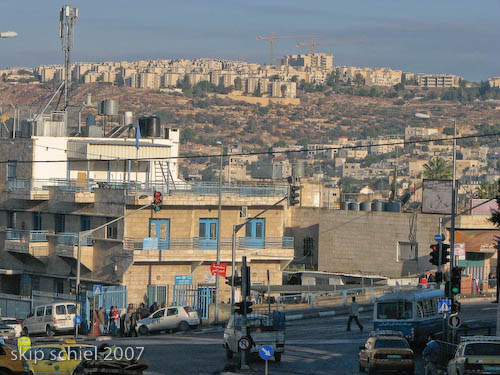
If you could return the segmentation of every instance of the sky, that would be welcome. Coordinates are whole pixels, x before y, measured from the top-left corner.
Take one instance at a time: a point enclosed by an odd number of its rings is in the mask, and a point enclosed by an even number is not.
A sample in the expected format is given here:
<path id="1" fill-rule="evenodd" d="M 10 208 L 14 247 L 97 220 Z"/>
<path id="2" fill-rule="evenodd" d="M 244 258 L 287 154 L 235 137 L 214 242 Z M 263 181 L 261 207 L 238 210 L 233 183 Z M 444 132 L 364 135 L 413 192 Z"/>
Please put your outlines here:
<path id="1" fill-rule="evenodd" d="M 364 42 L 330 46 L 317 46 L 315 50 L 335 55 L 334 64 L 377 67 L 388 67 L 414 73 L 447 73 L 456 74 L 473 81 L 485 80 L 489 77 L 500 76 L 500 29 L 499 24 L 500 0 L 242 0 L 71 0 L 66 3 L 79 8 L 80 15 L 76 25 L 72 61 L 87 61 L 91 62 L 167 58 L 186 58 L 209 57 L 264 63 L 269 62 L 269 42 L 255 39 L 273 32 L 277 35 L 298 36 L 294 38 L 276 40 L 274 57 L 307 52 L 307 48 L 296 48 L 296 42 L 309 42 L 308 36 L 315 36 L 318 43 L 342 42 L 347 40 Z M 20 37 L 12 39 L 0 39 L 0 68 L 20 66 L 31 67 L 47 64 L 63 64 L 64 59 L 59 37 L 59 10 L 66 2 L 50 0 L 0 0 L 0 31 L 17 31 Z"/>

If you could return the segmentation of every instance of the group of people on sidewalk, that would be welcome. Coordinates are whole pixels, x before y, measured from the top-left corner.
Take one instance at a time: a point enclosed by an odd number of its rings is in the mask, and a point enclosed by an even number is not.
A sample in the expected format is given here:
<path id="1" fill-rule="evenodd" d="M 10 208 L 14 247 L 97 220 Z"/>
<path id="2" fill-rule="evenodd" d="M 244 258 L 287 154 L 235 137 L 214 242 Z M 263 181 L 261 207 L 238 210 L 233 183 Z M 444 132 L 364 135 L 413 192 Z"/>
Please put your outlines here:
<path id="1" fill-rule="evenodd" d="M 160 308 L 156 302 L 151 305 L 149 311 L 143 302 L 136 309 L 132 303 L 130 303 L 125 312 L 120 312 L 117 306 L 111 306 L 107 314 L 103 306 L 93 312 L 93 322 L 91 332 L 93 336 L 106 335 L 126 337 L 137 336 L 137 332 L 136 329 L 138 321 L 147 317 L 152 313 Z"/>

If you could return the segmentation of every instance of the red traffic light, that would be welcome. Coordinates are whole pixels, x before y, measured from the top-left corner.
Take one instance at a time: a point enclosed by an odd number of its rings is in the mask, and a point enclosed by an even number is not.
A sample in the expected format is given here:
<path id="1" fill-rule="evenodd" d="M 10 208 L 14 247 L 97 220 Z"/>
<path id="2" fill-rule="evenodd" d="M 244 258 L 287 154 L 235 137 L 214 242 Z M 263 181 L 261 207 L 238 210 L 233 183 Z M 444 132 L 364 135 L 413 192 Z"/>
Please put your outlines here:
<path id="1" fill-rule="evenodd" d="M 158 191 L 157 190 L 154 194 L 154 198 L 156 199 L 160 199 L 162 197 L 162 193 Z"/>
<path id="2" fill-rule="evenodd" d="M 434 244 L 430 246 L 430 249 L 433 251 L 438 251 L 439 247 L 439 246 L 438 244 Z"/>

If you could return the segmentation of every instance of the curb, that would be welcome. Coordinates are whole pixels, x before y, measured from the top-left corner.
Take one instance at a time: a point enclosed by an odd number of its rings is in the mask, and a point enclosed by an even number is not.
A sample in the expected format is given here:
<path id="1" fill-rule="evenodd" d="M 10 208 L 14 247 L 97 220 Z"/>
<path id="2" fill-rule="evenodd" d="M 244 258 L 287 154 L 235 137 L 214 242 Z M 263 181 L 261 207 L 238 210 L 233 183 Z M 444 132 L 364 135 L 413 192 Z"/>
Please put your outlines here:
<path id="1" fill-rule="evenodd" d="M 306 313 L 287 315 L 285 314 L 286 321 L 292 321 L 305 319 L 309 319 L 321 317 L 337 316 L 348 315 L 349 311 L 348 309 L 342 308 L 343 309 L 325 311 L 305 312 Z M 373 306 L 364 306 L 359 308 L 359 312 L 366 312 L 373 311 Z"/>

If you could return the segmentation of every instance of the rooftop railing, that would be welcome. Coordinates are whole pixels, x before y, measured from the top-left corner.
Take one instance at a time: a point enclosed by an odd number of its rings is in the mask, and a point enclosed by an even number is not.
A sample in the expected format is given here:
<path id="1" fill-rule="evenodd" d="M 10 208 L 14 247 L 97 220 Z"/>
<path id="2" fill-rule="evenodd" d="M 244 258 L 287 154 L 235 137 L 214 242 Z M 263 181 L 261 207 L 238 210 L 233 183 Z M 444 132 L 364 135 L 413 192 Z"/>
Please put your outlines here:
<path id="1" fill-rule="evenodd" d="M 48 231 L 44 230 L 22 230 L 18 229 L 8 228 L 6 231 L 6 239 L 10 241 L 36 242 L 47 242 L 47 237 Z"/>
<path id="2" fill-rule="evenodd" d="M 189 239 L 175 239 L 161 240 L 155 237 L 147 238 L 124 238 L 124 249 L 127 250 L 215 250 L 217 247 L 217 242 L 215 238 L 194 237 Z M 262 239 L 245 237 L 241 237 L 236 239 L 236 250 L 264 249 L 294 249 L 294 237 L 267 237 Z M 221 238 L 220 245 L 221 250 L 231 250 L 232 246 L 232 242 L 231 238 Z"/>
<path id="3" fill-rule="evenodd" d="M 60 233 L 56 234 L 56 243 L 58 244 L 72 246 L 76 246 L 78 243 L 78 233 Z M 83 246 L 93 246 L 92 236 L 88 235 L 82 237 L 81 244 Z"/>

